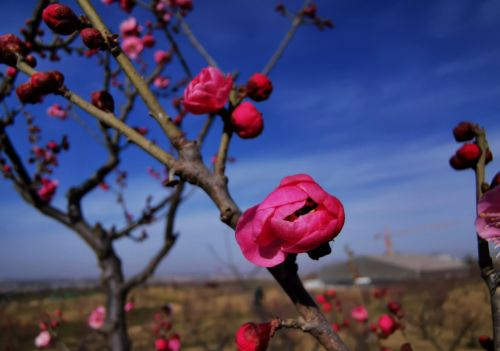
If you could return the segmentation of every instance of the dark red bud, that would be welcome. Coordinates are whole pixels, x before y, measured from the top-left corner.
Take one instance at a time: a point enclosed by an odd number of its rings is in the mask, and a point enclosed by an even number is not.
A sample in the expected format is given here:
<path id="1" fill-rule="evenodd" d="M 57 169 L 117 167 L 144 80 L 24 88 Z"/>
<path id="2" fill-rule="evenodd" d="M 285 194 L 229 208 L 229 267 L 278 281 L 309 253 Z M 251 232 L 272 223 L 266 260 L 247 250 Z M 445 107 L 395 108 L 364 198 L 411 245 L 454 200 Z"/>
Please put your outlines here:
<path id="1" fill-rule="evenodd" d="M 109 112 L 114 113 L 114 101 L 113 96 L 106 91 L 102 90 L 103 91 L 96 91 L 91 94 L 91 101 L 94 106 L 106 112 Z"/>
<path id="2" fill-rule="evenodd" d="M 133 9 L 135 6 L 135 1 L 133 0 L 120 0 L 119 3 L 120 8 L 127 13 L 130 13 Z"/>
<path id="3" fill-rule="evenodd" d="M 80 21 L 72 9 L 67 6 L 60 4 L 55 3 L 48 6 L 44 9 L 42 13 L 42 17 L 47 26 L 52 29 L 55 33 L 63 35 L 67 35 L 71 34 L 77 30 L 80 26 Z"/>
<path id="4" fill-rule="evenodd" d="M 257 73 L 251 76 L 246 85 L 246 95 L 255 101 L 262 101 L 268 99 L 273 90 L 273 86 L 272 83 L 266 75 L 259 73 Z"/>
<path id="5" fill-rule="evenodd" d="M 105 41 L 99 30 L 98 30 L 94 28 L 85 28 L 80 31 L 80 35 L 84 44 L 90 49 L 105 49 Z"/>
<path id="6" fill-rule="evenodd" d="M 36 58 L 32 55 L 27 55 L 29 56 L 26 56 L 25 60 L 28 65 L 34 68 L 36 67 L 37 63 L 37 62 Z"/>
<path id="7" fill-rule="evenodd" d="M 40 72 L 36 73 L 31 76 L 31 85 L 39 94 L 44 95 L 52 93 L 57 93 L 62 86 L 64 81 L 64 76 L 60 72 L 56 71 L 50 72 Z"/>
<path id="8" fill-rule="evenodd" d="M 16 93 L 20 101 L 25 104 L 34 104 L 38 103 L 42 101 L 41 95 L 34 89 L 30 82 L 27 82 L 20 85 L 16 88 Z"/>
<path id="9" fill-rule="evenodd" d="M 28 51 L 23 41 L 13 34 L 7 34 L 3 35 L 0 35 L 0 62 L 11 66 L 15 66 L 17 62 L 17 55 L 24 56 L 26 55 Z"/>
<path id="10" fill-rule="evenodd" d="M 472 140 L 475 136 L 475 134 L 474 129 L 475 131 L 474 125 L 470 122 L 464 121 L 466 122 L 460 122 L 453 130 L 453 134 L 457 142 L 461 142 L 468 141 Z"/>

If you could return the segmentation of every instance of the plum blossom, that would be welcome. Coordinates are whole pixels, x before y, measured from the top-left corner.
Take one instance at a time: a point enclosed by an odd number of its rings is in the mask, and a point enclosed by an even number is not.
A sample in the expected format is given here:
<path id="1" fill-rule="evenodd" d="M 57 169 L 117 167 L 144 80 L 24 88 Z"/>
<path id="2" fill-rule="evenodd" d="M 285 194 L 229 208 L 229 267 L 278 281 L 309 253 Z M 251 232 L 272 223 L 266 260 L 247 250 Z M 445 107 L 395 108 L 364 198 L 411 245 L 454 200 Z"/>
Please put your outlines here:
<path id="1" fill-rule="evenodd" d="M 337 198 L 324 191 L 308 174 L 298 174 L 291 176 L 285 177 L 274 191 L 265 198 L 263 202 L 245 211 L 239 219 L 236 229 L 236 239 L 245 257 L 253 263 L 259 266 L 269 267 L 277 265 L 283 262 L 289 253 L 298 253 L 309 252 L 330 241 L 338 235 L 343 226 L 345 218 L 343 205 Z"/>
<path id="2" fill-rule="evenodd" d="M 52 339 L 51 335 L 48 331 L 44 330 L 45 331 L 41 331 L 35 339 L 35 346 L 38 348 L 46 348 L 50 347 Z"/>
<path id="3" fill-rule="evenodd" d="M 351 315 L 353 319 L 361 323 L 366 322 L 368 319 L 368 312 L 366 308 L 364 306 L 360 305 L 355 307 L 351 310 Z"/>
<path id="4" fill-rule="evenodd" d="M 60 104 L 56 103 L 52 105 L 47 109 L 47 114 L 52 117 L 64 120 L 67 118 L 67 114 L 66 110 L 63 109 Z"/>
<path id="5" fill-rule="evenodd" d="M 164 89 L 168 87 L 170 83 L 170 79 L 167 78 L 162 76 L 159 76 L 155 78 L 153 82 L 154 86 L 159 89 Z"/>
<path id="6" fill-rule="evenodd" d="M 189 83 L 184 92 L 184 106 L 187 111 L 196 114 L 214 113 L 224 107 L 228 100 L 230 92 L 232 88 L 233 80 L 231 75 L 224 75 L 221 71 L 214 67 L 206 67 Z"/>
<path id="7" fill-rule="evenodd" d="M 100 329 L 104 326 L 106 310 L 104 306 L 98 306 L 98 307 L 94 309 L 91 313 L 88 318 L 88 326 L 93 329 L 96 330 Z"/>
<path id="8" fill-rule="evenodd" d="M 478 214 L 475 222 L 476 230 L 479 236 L 485 240 L 490 240 L 496 242 L 500 242 L 500 186 L 496 186 L 483 194 L 477 205 L 477 212 Z"/>
<path id="9" fill-rule="evenodd" d="M 138 37 L 134 36 L 125 37 L 122 43 L 122 48 L 125 53 L 132 59 L 134 60 L 140 55 L 144 48 L 143 41 Z"/>
<path id="10" fill-rule="evenodd" d="M 51 180 L 47 178 L 42 178 L 41 181 L 41 187 L 39 188 L 37 193 L 42 200 L 47 203 L 51 201 L 57 189 L 58 185 L 59 184 L 57 180 Z"/>

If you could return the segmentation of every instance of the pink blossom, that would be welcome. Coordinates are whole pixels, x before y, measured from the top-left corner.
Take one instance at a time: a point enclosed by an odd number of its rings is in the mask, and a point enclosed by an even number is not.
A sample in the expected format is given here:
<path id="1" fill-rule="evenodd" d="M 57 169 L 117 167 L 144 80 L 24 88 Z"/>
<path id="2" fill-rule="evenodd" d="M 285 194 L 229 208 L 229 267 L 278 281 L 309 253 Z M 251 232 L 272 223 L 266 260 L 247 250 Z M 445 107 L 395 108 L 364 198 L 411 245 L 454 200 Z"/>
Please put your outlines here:
<path id="1" fill-rule="evenodd" d="M 51 334 L 47 331 L 41 331 L 35 339 L 35 346 L 38 348 L 46 348 L 50 347 L 52 339 Z"/>
<path id="2" fill-rule="evenodd" d="M 324 191 L 308 174 L 298 174 L 291 176 L 285 177 L 274 191 L 264 199 L 262 203 L 251 208 L 244 212 L 237 223 L 236 232 L 236 239 L 245 257 L 253 263 L 260 266 L 269 267 L 282 263 L 285 259 L 288 253 L 301 253 L 310 251 L 323 244 L 327 243 L 337 236 L 343 226 L 345 218 L 343 205 L 337 198 Z"/>
<path id="3" fill-rule="evenodd" d="M 168 87 L 170 83 L 170 79 L 167 78 L 162 76 L 159 76 L 155 78 L 153 82 L 154 86 L 159 89 L 164 89 Z"/>
<path id="4" fill-rule="evenodd" d="M 141 31 L 142 31 L 142 27 L 139 26 L 135 17 L 131 17 L 126 20 L 122 21 L 120 25 L 120 32 L 122 37 L 134 36 L 138 36 Z"/>
<path id="5" fill-rule="evenodd" d="M 181 347 L 181 343 L 179 335 L 175 334 L 168 340 L 168 345 L 169 351 L 179 351 Z"/>
<path id="6" fill-rule="evenodd" d="M 157 64 L 165 63 L 170 61 L 172 56 L 170 52 L 161 50 L 157 50 L 154 54 L 154 59 Z"/>
<path id="7" fill-rule="evenodd" d="M 500 241 L 500 186 L 496 186 L 483 194 L 477 205 L 477 212 L 478 214 L 475 222 L 476 230 L 479 236 L 486 240 Z"/>
<path id="8" fill-rule="evenodd" d="M 122 43 L 122 48 L 125 53 L 132 59 L 136 59 L 140 54 L 143 50 L 144 48 L 142 40 L 138 37 L 134 36 L 129 36 L 124 39 Z"/>
<path id="9" fill-rule="evenodd" d="M 196 114 L 212 113 L 221 109 L 227 103 L 233 82 L 232 76 L 228 74 L 225 77 L 222 72 L 216 68 L 212 67 L 206 67 L 189 83 L 184 92 L 184 106 L 187 111 Z"/>
<path id="10" fill-rule="evenodd" d="M 47 114 L 52 117 L 58 118 L 62 120 L 65 120 L 67 117 L 67 112 L 62 108 L 60 104 L 56 103 L 52 105 L 47 109 Z"/>
<path id="11" fill-rule="evenodd" d="M 104 306 L 98 306 L 98 307 L 94 309 L 91 313 L 88 318 L 88 326 L 93 329 L 96 330 L 100 329 L 104 326 L 106 310 Z"/>
<path id="12" fill-rule="evenodd" d="M 125 304 L 124 309 L 125 312 L 130 312 L 135 309 L 135 302 L 133 301 L 129 301 Z"/>
<path id="13" fill-rule="evenodd" d="M 351 310 L 351 315 L 353 319 L 357 321 L 362 323 L 367 321 L 368 319 L 368 312 L 366 308 L 364 306 L 360 305 L 355 307 Z"/>
<path id="14" fill-rule="evenodd" d="M 42 178 L 41 181 L 41 185 L 43 185 L 39 188 L 37 193 L 42 200 L 47 203 L 51 201 L 57 189 L 58 185 L 58 181 L 56 180 L 51 180 L 47 178 Z"/>

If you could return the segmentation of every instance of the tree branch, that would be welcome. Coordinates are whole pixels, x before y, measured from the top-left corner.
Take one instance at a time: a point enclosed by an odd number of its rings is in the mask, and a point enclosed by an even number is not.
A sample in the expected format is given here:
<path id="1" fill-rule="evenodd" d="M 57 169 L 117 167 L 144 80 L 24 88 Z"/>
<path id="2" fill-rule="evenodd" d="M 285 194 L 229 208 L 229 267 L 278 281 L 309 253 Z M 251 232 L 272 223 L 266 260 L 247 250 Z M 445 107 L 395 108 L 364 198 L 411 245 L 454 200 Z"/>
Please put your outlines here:
<path id="1" fill-rule="evenodd" d="M 176 242 L 177 236 L 174 232 L 174 223 L 176 214 L 179 206 L 182 200 L 182 192 L 183 192 L 185 183 L 182 180 L 177 186 L 171 200 L 170 208 L 167 214 L 164 239 L 163 245 L 144 269 L 143 271 L 132 277 L 123 284 L 122 290 L 128 292 L 136 286 L 141 284 L 154 274 L 154 272 L 163 258 L 165 257 Z"/>

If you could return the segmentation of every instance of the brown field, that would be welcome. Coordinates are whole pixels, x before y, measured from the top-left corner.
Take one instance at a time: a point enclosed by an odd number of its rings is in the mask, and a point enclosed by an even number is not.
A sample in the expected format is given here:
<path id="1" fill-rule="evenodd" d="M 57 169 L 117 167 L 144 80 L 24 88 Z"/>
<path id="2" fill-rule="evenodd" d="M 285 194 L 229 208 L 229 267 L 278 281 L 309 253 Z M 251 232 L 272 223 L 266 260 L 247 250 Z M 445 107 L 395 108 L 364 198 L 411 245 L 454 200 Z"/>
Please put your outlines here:
<path id="1" fill-rule="evenodd" d="M 136 309 L 128 314 L 129 329 L 135 350 L 154 350 L 151 328 L 154 313 L 166 303 L 173 305 L 174 330 L 181 335 L 183 350 L 198 351 L 235 350 L 233 336 L 236 329 L 245 321 L 258 321 L 266 316 L 295 317 L 294 309 L 288 299 L 277 286 L 270 282 L 247 282 L 245 286 L 234 283 L 195 285 L 148 286 L 135 291 Z M 389 288 L 389 296 L 400 301 L 406 313 L 406 327 L 404 332 L 398 331 L 382 343 L 396 351 L 405 339 L 411 342 L 415 351 L 451 351 L 455 341 L 458 346 L 454 350 L 460 351 L 481 350 L 476 338 L 482 334 L 489 334 L 490 328 L 488 296 L 482 282 L 476 280 L 461 282 L 435 281 Z M 45 311 L 52 314 L 58 308 L 62 309 L 64 322 L 58 329 L 59 337 L 70 350 L 107 350 L 101 335 L 86 328 L 86 320 L 89 312 L 96 306 L 104 302 L 104 296 L 96 291 L 63 290 L 54 292 L 0 296 L 0 351 L 34 350 L 33 341 L 38 332 L 37 323 Z M 375 321 L 380 314 L 385 312 L 385 304 L 379 300 L 372 298 L 368 289 L 350 288 L 339 289 L 336 290 L 343 306 L 343 312 L 336 311 L 327 315 L 333 321 L 342 321 L 352 307 L 364 299 L 370 313 L 370 321 Z M 280 330 L 272 340 L 269 350 L 302 350 L 309 351 L 320 350 L 312 337 L 297 330 Z M 369 341 L 369 348 L 357 346 L 353 335 L 360 326 L 351 321 L 351 326 L 339 333 L 353 350 L 379 350 L 373 336 Z M 264 293 L 262 309 L 253 306 L 254 293 L 256 286 L 262 286 Z M 51 349 L 64 349 L 59 346 Z"/>

